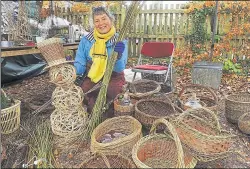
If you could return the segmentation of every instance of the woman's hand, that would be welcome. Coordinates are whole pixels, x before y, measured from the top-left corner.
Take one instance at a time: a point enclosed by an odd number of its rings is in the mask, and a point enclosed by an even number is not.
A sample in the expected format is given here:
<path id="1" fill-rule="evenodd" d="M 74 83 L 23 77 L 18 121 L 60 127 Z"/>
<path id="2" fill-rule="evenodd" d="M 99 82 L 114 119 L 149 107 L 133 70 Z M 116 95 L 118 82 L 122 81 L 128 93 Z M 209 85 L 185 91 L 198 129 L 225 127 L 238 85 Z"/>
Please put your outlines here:
<path id="1" fill-rule="evenodd" d="M 117 41 L 115 48 L 114 46 L 114 51 L 118 53 L 117 59 L 120 59 L 125 48 L 125 44 L 123 42 L 119 41 L 118 43 Z"/>

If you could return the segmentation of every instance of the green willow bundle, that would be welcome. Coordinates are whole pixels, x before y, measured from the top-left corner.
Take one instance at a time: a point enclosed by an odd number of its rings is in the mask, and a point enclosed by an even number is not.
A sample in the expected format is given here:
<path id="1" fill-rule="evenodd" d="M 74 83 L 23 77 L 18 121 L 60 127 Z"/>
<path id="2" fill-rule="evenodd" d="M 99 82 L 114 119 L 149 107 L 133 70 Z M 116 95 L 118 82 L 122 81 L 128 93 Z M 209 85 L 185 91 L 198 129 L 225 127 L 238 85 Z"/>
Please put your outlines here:
<path id="1" fill-rule="evenodd" d="M 85 138 L 89 138 L 91 135 L 94 129 L 100 122 L 101 116 L 103 112 L 104 112 L 106 108 L 105 107 L 106 99 L 107 89 L 110 79 L 114 66 L 118 54 L 116 52 L 112 52 L 111 58 L 110 59 L 107 65 L 107 68 L 104 75 L 102 83 L 102 86 L 99 93 L 95 104 L 92 111 L 91 116 L 89 123 L 87 127 L 87 131 L 84 136 Z M 141 1 L 133 1 L 129 7 L 124 23 L 118 38 L 117 42 L 123 40 L 127 33 L 130 27 L 134 22 L 141 8 L 144 3 Z"/>

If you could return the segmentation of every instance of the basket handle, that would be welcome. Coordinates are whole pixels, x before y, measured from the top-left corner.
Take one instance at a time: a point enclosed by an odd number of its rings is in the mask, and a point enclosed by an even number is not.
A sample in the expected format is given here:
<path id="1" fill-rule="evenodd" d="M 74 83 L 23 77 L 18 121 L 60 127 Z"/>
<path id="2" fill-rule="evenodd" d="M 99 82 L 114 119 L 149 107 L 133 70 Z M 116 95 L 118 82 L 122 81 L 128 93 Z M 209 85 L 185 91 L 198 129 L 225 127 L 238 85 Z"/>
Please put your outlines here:
<path id="1" fill-rule="evenodd" d="M 197 87 L 198 88 L 205 89 L 210 92 L 214 99 L 216 105 L 218 103 L 218 99 L 216 95 L 212 89 L 208 87 L 202 85 L 196 84 L 189 84 L 187 85 L 182 87 L 182 89 L 178 95 L 178 98 L 180 98 L 187 88 Z"/>
<path id="2" fill-rule="evenodd" d="M 169 132 L 174 137 L 172 137 L 175 142 L 177 148 L 178 154 L 178 164 L 177 168 L 185 168 L 184 159 L 184 154 L 180 139 L 179 138 L 175 129 L 172 124 L 165 119 L 164 118 L 160 118 L 160 119 L 155 120 L 152 126 L 150 131 L 150 135 L 152 135 L 156 133 L 156 129 L 159 124 L 163 124 L 167 127 Z"/>
<path id="3" fill-rule="evenodd" d="M 213 111 L 210 110 L 204 107 L 199 108 L 197 109 L 202 109 L 206 111 L 212 118 L 216 128 L 221 132 L 221 128 L 218 118 Z M 183 118 L 187 116 L 192 114 L 193 111 L 195 111 L 195 109 L 189 109 L 183 112 L 183 113 L 178 116 L 176 120 L 177 122 L 182 121 Z M 205 120 L 198 117 L 194 115 L 191 115 L 195 118 L 201 120 L 205 122 L 206 122 Z"/>
<path id="4" fill-rule="evenodd" d="M 105 164 L 108 168 L 111 168 L 109 161 L 105 154 L 104 154 L 100 152 L 96 152 L 95 155 L 100 155 L 98 156 L 102 157 L 103 160 Z"/>

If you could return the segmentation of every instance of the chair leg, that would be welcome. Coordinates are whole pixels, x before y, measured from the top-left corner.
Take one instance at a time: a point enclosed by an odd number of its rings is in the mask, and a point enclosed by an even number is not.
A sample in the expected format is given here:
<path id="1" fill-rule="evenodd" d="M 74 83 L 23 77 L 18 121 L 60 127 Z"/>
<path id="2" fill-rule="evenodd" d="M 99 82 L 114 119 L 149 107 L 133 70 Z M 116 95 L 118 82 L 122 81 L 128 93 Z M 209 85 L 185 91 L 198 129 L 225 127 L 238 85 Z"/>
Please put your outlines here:
<path id="1" fill-rule="evenodd" d="M 134 72 L 134 75 L 132 81 L 133 82 L 136 76 L 136 73 L 138 72 Z"/>

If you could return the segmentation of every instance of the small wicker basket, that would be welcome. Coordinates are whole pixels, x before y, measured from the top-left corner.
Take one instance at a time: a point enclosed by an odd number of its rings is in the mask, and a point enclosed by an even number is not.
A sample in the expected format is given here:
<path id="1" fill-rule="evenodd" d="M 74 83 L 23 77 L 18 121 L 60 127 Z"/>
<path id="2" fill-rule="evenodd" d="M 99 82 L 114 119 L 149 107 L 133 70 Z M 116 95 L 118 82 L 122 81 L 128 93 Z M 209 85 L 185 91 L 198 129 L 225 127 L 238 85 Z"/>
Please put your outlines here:
<path id="1" fill-rule="evenodd" d="M 178 114 L 179 112 L 175 110 L 175 108 L 172 104 L 170 100 L 165 101 L 155 98 L 153 99 L 143 99 L 139 101 L 135 104 L 135 118 L 139 120 L 147 129 L 150 129 L 154 121 L 160 118 L 169 118 L 169 116 L 174 114 Z M 159 126 L 159 129 L 162 129 L 162 126 Z"/>
<path id="2" fill-rule="evenodd" d="M 9 134 L 17 130 L 20 126 L 20 109 L 21 101 L 17 100 L 14 100 L 14 105 L 12 106 L 1 110 L 1 133 L 4 134 Z"/>
<path id="3" fill-rule="evenodd" d="M 134 146 L 132 150 L 132 156 L 133 160 L 138 168 L 194 168 L 197 162 L 182 146 L 179 138 L 174 128 L 171 123 L 164 119 L 158 119 L 154 122 L 150 132 L 150 134 L 140 139 Z M 168 130 L 168 134 L 156 134 L 156 129 L 158 124 L 164 124 Z"/>
<path id="4" fill-rule="evenodd" d="M 226 157 L 230 153 L 230 149 L 234 141 L 236 136 L 231 134 L 228 132 L 220 129 L 220 125 L 217 116 L 210 110 L 206 108 L 199 108 L 195 109 L 189 109 L 187 110 L 176 118 L 170 121 L 176 126 L 176 130 L 181 141 L 190 151 L 191 154 L 197 159 L 204 162 L 211 161 L 220 158 Z"/>
<path id="5" fill-rule="evenodd" d="M 137 100 L 133 99 L 131 99 L 131 103 L 128 105 L 122 105 L 121 102 L 120 104 L 118 99 L 120 95 L 116 95 L 118 96 L 114 99 L 114 115 L 115 117 L 120 116 L 126 116 L 126 115 L 130 116 L 134 116 L 134 106 Z"/>
<path id="6" fill-rule="evenodd" d="M 133 161 L 126 157 L 118 154 L 109 154 L 105 155 L 100 153 L 96 153 L 98 154 L 95 154 L 91 157 L 80 164 L 79 168 L 136 168 L 135 163 L 134 165 Z"/>
<path id="7" fill-rule="evenodd" d="M 240 130 L 241 131 L 246 134 L 250 134 L 250 112 L 246 113 L 239 117 L 238 122 L 238 126 Z"/>
<path id="8" fill-rule="evenodd" d="M 91 147 L 90 145 L 91 152 L 96 153 L 101 153 L 106 154 L 115 153 L 119 152 L 122 155 L 127 156 L 132 153 L 131 152 L 133 146 L 142 136 L 142 127 L 139 121 L 134 118 L 130 116 L 121 116 L 117 117 L 114 117 L 106 120 L 97 126 L 92 133 L 91 138 Z M 117 139 L 107 143 L 102 143 L 98 142 L 102 136 L 110 132 L 110 131 L 114 131 L 119 132 L 126 134 L 126 136 Z"/>

